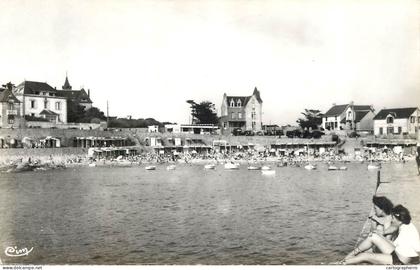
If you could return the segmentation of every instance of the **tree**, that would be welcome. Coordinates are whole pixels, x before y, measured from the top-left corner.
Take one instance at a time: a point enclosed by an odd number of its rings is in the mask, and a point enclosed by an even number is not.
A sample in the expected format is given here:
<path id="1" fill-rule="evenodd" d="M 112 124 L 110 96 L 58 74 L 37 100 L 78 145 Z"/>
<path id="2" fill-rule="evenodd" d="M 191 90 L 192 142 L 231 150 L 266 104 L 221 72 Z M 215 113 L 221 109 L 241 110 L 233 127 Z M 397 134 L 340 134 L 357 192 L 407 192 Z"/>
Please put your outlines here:
<path id="1" fill-rule="evenodd" d="M 202 101 L 201 103 L 197 103 L 192 100 L 187 100 L 187 101 L 191 106 L 191 114 L 193 118 L 193 124 L 212 124 L 217 125 L 219 121 L 218 117 L 216 113 L 215 106 L 212 102 L 208 101 Z"/>
<path id="2" fill-rule="evenodd" d="M 67 103 L 67 110 L 68 122 L 73 123 L 90 123 L 93 119 L 106 120 L 106 117 L 102 111 L 95 107 L 91 107 L 90 109 L 86 110 L 85 110 L 84 106 L 79 105 L 78 103 L 73 101 L 69 99 Z"/>
<path id="3" fill-rule="evenodd" d="M 89 123 L 94 119 L 97 119 L 105 121 L 106 119 L 105 113 L 99 110 L 99 109 L 95 107 L 91 107 L 91 108 L 83 112 L 83 115 L 81 119 L 80 118 L 80 122 Z"/>
<path id="4" fill-rule="evenodd" d="M 141 118 L 137 119 L 117 118 L 119 119 L 114 119 L 109 121 L 108 127 L 115 128 L 146 128 L 149 126 L 153 125 L 157 125 L 161 128 L 164 124 L 158 121 L 153 118 L 147 118 L 145 119 Z"/>
<path id="5" fill-rule="evenodd" d="M 82 119 L 84 115 L 84 107 L 73 101 L 69 99 L 67 102 L 67 121 L 71 123 L 76 123 L 80 122 L 80 119 Z"/>
<path id="6" fill-rule="evenodd" d="M 304 115 L 304 118 L 300 118 L 296 121 L 302 129 L 308 129 L 312 128 L 313 129 L 317 129 L 322 123 L 322 114 L 319 110 L 309 109 L 305 109 L 305 111 L 301 113 Z"/>

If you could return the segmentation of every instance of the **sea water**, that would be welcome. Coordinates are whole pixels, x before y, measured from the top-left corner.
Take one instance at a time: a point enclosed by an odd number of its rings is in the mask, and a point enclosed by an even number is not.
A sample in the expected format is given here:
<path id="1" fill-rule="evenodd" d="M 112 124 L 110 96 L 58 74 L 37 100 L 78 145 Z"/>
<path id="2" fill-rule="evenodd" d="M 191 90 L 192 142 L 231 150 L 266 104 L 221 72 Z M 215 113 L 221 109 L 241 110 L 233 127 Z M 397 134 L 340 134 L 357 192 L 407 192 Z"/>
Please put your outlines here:
<path id="1" fill-rule="evenodd" d="M 283 167 L 275 169 L 277 174 L 267 176 L 258 171 L 248 171 L 245 164 L 238 170 L 225 170 L 221 164 L 214 170 L 204 170 L 204 165 L 178 164 L 175 170 L 166 171 L 166 165 L 158 165 L 155 171 L 148 171 L 142 166 L 120 168 L 116 167 L 70 168 L 61 170 L 0 174 L 0 256 L 5 263 L 43 264 L 282 264 L 321 264 L 339 260 L 352 249 L 371 209 L 371 198 L 375 190 L 377 176 L 376 171 L 367 171 L 367 164 L 351 163 L 346 171 L 327 171 L 327 164 L 319 164 L 317 170 L 309 171 L 302 168 Z M 26 256 L 15 257 L 5 256 L 3 251 L 9 247 L 31 250 Z M 403 165 L 391 169 L 397 175 L 396 171 L 405 169 Z"/>

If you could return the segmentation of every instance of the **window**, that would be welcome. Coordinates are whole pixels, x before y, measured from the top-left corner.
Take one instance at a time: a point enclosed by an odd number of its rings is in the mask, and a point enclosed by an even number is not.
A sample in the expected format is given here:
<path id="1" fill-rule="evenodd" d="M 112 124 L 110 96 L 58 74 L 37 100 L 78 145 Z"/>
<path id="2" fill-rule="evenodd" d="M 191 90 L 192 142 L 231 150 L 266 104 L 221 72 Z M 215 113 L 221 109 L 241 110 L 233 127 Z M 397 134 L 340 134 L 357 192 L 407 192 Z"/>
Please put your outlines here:
<path id="1" fill-rule="evenodd" d="M 379 134 L 382 135 L 383 135 L 383 128 L 381 126 L 379 129 Z"/>
<path id="2" fill-rule="evenodd" d="M 338 127 L 338 123 L 336 122 L 334 122 L 334 127 L 337 128 Z"/>
<path id="3" fill-rule="evenodd" d="M 398 133 L 396 134 L 401 134 L 402 132 L 402 127 L 398 127 Z"/>
<path id="4" fill-rule="evenodd" d="M 35 114 L 33 113 L 30 114 L 32 115 L 30 116 L 35 117 Z"/>
<path id="5" fill-rule="evenodd" d="M 8 115 L 8 124 L 14 124 L 14 115 Z"/>
<path id="6" fill-rule="evenodd" d="M 393 117 L 392 116 L 388 116 L 387 119 L 387 124 L 389 124 L 393 123 Z"/>
<path id="7" fill-rule="evenodd" d="M 36 101 L 35 100 L 31 100 L 30 103 L 30 108 L 34 109 L 36 105 Z"/>
<path id="8" fill-rule="evenodd" d="M 223 127 L 226 128 L 226 122 L 223 122 Z"/>
<path id="9" fill-rule="evenodd" d="M 242 118 L 242 113 L 240 112 L 238 112 L 238 118 Z"/>
<path id="10" fill-rule="evenodd" d="M 392 127 L 388 127 L 387 130 L 387 134 L 393 134 L 394 132 L 394 128 Z"/>
<path id="11" fill-rule="evenodd" d="M 241 100 L 239 98 L 237 102 L 237 107 L 241 107 Z"/>
<path id="12" fill-rule="evenodd" d="M 232 100 L 231 98 L 230 107 L 234 107 L 235 104 L 234 103 L 233 98 Z"/>
<path id="13" fill-rule="evenodd" d="M 410 123 L 415 123 L 415 116 L 410 116 Z"/>
<path id="14" fill-rule="evenodd" d="M 60 102 L 56 102 L 55 105 L 55 110 L 61 110 L 61 103 Z"/>
<path id="15" fill-rule="evenodd" d="M 235 113 L 233 111 L 231 114 L 231 119 L 234 119 L 235 117 Z"/>
<path id="16" fill-rule="evenodd" d="M 420 115 L 418 118 L 418 122 L 420 125 Z"/>
<path id="17" fill-rule="evenodd" d="M 48 109 L 48 102 L 46 99 L 44 102 L 44 109 Z"/>
<path id="18" fill-rule="evenodd" d="M 14 103 L 8 103 L 8 110 L 14 110 Z"/>

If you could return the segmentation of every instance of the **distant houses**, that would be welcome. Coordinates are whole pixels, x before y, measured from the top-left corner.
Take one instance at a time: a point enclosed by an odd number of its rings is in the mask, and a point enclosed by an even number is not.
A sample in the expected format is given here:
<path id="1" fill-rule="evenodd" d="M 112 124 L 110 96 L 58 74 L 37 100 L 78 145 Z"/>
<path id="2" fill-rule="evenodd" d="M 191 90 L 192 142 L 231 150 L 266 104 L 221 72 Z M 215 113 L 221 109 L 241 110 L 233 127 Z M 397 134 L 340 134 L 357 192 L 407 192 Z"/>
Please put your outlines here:
<path id="1" fill-rule="evenodd" d="M 43 118 L 54 123 L 67 123 L 67 99 L 59 95 L 57 90 L 46 83 L 33 81 L 24 81 L 17 86 L 13 91 L 17 98 L 22 102 L 21 113 L 22 116 L 28 116 L 34 118 Z"/>
<path id="2" fill-rule="evenodd" d="M 221 116 L 220 120 L 221 126 L 221 130 L 222 134 L 231 134 L 233 130 L 238 128 L 242 130 L 248 130 L 256 132 L 262 130 L 262 106 L 263 102 L 261 98 L 260 93 L 255 86 L 255 88 L 251 96 L 229 96 L 225 93 L 223 97 L 221 108 Z"/>
<path id="3" fill-rule="evenodd" d="M 10 128 L 14 126 L 16 127 L 20 125 L 21 118 L 21 110 L 22 102 L 17 99 L 12 90 L 12 84 L 10 83 L 6 85 L 6 88 L 0 88 L 0 127 L 5 128 Z"/>
<path id="4" fill-rule="evenodd" d="M 333 105 L 322 117 L 322 128 L 329 130 L 336 130 L 359 131 L 364 131 L 373 132 L 373 119 L 375 115 L 373 107 L 370 105 L 355 105 L 352 103 L 347 104 L 339 105 Z"/>
<path id="5" fill-rule="evenodd" d="M 420 111 L 418 107 L 409 107 L 407 108 L 399 108 L 383 109 L 373 118 L 374 124 L 374 135 L 378 136 L 387 135 L 413 135 L 417 134 L 420 130 Z"/>
<path id="6" fill-rule="evenodd" d="M 1 106 L 0 114 L 0 127 L 7 127 L 14 128 L 27 126 L 27 122 L 35 121 L 48 122 L 52 124 L 58 124 L 62 125 L 67 124 L 68 116 L 68 105 L 69 101 L 81 106 L 86 110 L 92 108 L 92 101 L 90 98 L 90 89 L 87 93 L 83 88 L 79 90 L 72 90 L 67 75 L 62 90 L 58 90 L 45 82 L 31 81 L 24 81 L 15 87 L 13 84 L 9 83 L 7 88 L 0 88 Z"/>
<path id="7" fill-rule="evenodd" d="M 81 125 L 86 124 L 88 129 L 93 129 L 91 123 L 68 123 L 70 106 L 79 105 L 85 110 L 92 108 L 93 102 L 90 97 L 90 90 L 80 89 L 75 91 L 70 83 L 67 74 L 62 89 L 58 89 L 45 82 L 31 81 L 24 81 L 16 86 L 9 83 L 0 88 L 0 128 L 34 127 L 83 129 Z M 359 105 L 352 103 L 337 105 L 335 104 L 323 114 L 321 127 L 332 132 L 342 131 L 341 135 L 355 132 L 365 132 L 379 137 L 393 135 L 408 136 L 420 138 L 420 109 L 416 107 L 406 107 L 383 109 L 376 114 L 372 105 Z M 259 90 L 255 87 L 251 96 L 230 96 L 225 93 L 222 100 L 219 126 L 202 124 L 169 124 L 164 127 L 154 126 L 148 126 L 148 133 L 154 133 L 163 131 L 170 133 L 206 134 L 214 134 L 231 135 L 238 131 L 243 131 L 236 134 L 281 135 L 286 128 L 273 124 L 263 125 L 262 119 L 263 101 Z M 109 121 L 114 117 L 108 117 Z"/>

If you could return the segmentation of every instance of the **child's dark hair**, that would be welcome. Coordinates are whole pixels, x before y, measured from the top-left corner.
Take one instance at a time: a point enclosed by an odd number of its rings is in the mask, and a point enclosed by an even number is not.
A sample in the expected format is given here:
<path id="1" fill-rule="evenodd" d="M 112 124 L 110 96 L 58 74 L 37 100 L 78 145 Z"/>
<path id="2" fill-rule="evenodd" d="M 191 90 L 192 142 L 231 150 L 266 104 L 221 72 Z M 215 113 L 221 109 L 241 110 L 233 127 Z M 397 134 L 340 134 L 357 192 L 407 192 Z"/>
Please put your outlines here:
<path id="1" fill-rule="evenodd" d="M 401 205 L 396 205 L 392 210 L 392 215 L 398 220 L 407 225 L 408 224 L 411 222 L 411 217 L 408 209 Z"/>
<path id="2" fill-rule="evenodd" d="M 373 204 L 380 208 L 382 210 L 383 210 L 386 215 L 390 215 L 393 208 L 393 204 L 387 197 L 383 196 L 373 196 L 372 203 L 373 201 Z"/>

